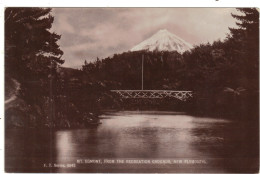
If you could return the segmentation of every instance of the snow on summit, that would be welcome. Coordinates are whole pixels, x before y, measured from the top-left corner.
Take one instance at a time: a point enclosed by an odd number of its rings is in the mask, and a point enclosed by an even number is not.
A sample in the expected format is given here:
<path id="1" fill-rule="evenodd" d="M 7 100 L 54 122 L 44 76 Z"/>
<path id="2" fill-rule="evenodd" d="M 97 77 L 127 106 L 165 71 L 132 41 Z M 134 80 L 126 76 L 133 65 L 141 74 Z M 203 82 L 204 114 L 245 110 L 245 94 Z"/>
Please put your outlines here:
<path id="1" fill-rule="evenodd" d="M 152 51 L 156 50 L 159 51 L 178 51 L 176 52 L 182 53 L 192 48 L 192 45 L 185 41 L 179 37 L 169 32 L 168 30 L 164 29 L 163 30 L 159 30 L 159 31 L 149 38 L 145 40 L 139 44 L 135 46 L 130 50 L 132 51 L 147 50 Z"/>

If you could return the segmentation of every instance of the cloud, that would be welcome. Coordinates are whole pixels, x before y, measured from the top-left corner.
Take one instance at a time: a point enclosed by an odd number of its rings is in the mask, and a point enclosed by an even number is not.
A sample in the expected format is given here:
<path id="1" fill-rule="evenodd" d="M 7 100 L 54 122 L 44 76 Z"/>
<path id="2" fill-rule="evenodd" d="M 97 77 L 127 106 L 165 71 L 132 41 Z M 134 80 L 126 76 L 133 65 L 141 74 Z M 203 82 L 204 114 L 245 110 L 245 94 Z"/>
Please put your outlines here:
<path id="1" fill-rule="evenodd" d="M 93 60 L 97 57 L 101 57 L 101 58 L 125 51 L 129 50 L 134 46 L 149 37 L 160 29 L 166 29 L 184 39 L 192 44 L 197 44 L 209 42 L 213 42 L 214 40 L 223 39 L 229 31 L 228 27 L 235 27 L 235 21 L 229 13 L 237 11 L 233 8 L 53 8 L 53 14 L 55 18 L 52 30 L 63 36 L 59 42 L 59 44 L 64 52 L 65 66 L 77 66 L 82 65 L 85 59 L 88 61 Z"/>

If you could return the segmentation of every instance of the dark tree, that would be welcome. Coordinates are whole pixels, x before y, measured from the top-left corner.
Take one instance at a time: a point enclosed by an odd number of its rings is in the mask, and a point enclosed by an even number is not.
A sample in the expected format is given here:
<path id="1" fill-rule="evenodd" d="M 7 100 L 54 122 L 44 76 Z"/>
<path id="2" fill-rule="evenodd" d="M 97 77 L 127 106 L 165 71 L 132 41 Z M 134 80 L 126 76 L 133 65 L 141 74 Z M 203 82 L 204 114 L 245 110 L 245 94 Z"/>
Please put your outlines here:
<path id="1" fill-rule="evenodd" d="M 46 76 L 46 74 L 50 72 L 50 68 L 58 64 L 61 64 L 65 61 L 60 58 L 63 54 L 59 47 L 57 43 L 61 36 L 51 32 L 50 29 L 55 18 L 50 14 L 51 10 L 50 8 L 6 8 L 5 13 L 5 63 L 6 73 L 14 76 L 19 79 L 24 80 L 28 78 L 39 78 L 39 76 Z"/>
<path id="2" fill-rule="evenodd" d="M 54 18 L 51 14 L 51 8 L 5 8 L 5 74 L 6 82 L 10 79 L 15 79 L 20 83 L 19 98 L 24 105 L 23 109 L 20 104 L 16 106 L 15 105 L 8 110 L 7 115 L 11 118 L 10 114 L 12 110 L 19 110 L 20 114 L 15 115 L 25 115 L 25 120 L 29 125 L 30 120 L 37 120 L 36 122 L 42 125 L 47 123 L 53 117 L 55 110 L 55 95 L 57 80 L 57 67 L 65 61 L 61 59 L 63 52 L 57 42 L 62 36 L 50 31 Z"/>
<path id="3" fill-rule="evenodd" d="M 229 38 L 230 42 L 232 42 L 232 46 L 234 50 L 234 55 L 233 53 L 234 58 L 239 59 L 238 62 L 238 66 L 241 66 L 241 71 L 243 71 L 246 79 L 248 79 L 248 80 L 244 82 L 246 87 L 257 90 L 258 89 L 258 85 L 259 53 L 259 13 L 257 9 L 255 8 L 238 8 L 237 10 L 242 13 L 239 15 L 232 14 L 233 17 L 239 21 L 235 23 L 237 24 L 238 28 L 230 28 L 230 30 L 231 34 Z"/>

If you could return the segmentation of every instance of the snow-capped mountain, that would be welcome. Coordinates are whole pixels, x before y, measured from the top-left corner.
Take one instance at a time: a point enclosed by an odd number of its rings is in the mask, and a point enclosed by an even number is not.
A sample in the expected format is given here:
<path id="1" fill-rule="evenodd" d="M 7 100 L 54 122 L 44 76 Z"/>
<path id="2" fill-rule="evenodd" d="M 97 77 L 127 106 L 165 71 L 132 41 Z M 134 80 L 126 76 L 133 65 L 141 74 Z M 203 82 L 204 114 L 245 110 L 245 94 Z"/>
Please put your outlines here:
<path id="1" fill-rule="evenodd" d="M 159 30 L 159 31 L 149 38 L 145 40 L 139 44 L 133 47 L 130 51 L 148 50 L 151 51 L 157 50 L 158 51 L 176 51 L 180 53 L 182 53 L 192 48 L 192 45 L 185 41 L 179 37 L 169 32 L 168 30 L 164 29 L 163 30 Z"/>

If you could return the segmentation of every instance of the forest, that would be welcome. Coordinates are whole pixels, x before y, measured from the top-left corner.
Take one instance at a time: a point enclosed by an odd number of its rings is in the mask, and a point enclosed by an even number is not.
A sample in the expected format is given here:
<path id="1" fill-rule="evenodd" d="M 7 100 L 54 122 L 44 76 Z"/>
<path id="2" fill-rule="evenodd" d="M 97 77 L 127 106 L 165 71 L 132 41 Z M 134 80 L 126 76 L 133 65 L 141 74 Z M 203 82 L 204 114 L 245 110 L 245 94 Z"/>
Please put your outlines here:
<path id="1" fill-rule="evenodd" d="M 199 116 L 220 117 L 231 119 L 258 120 L 259 107 L 259 13 L 256 8 L 238 8 L 240 15 L 231 14 L 236 20 L 237 27 L 229 29 L 229 33 L 223 41 L 217 40 L 215 42 L 198 45 L 191 50 L 183 53 L 163 51 L 144 51 L 126 52 L 102 59 L 97 58 L 93 63 L 85 61 L 81 69 L 76 69 L 61 67 L 65 60 L 62 59 L 63 52 L 57 42 L 62 36 L 49 31 L 55 18 L 51 15 L 51 8 L 6 8 L 5 13 L 5 99 L 16 98 L 5 103 L 5 119 L 7 127 L 37 127 L 60 128 L 75 128 L 88 126 L 90 120 L 97 120 L 104 110 L 150 110 L 154 109 L 165 110 L 184 111 Z M 109 90 L 116 89 L 141 89 L 141 66 L 142 56 L 144 56 L 144 89 L 189 90 L 193 91 L 194 97 L 186 102 L 166 98 L 158 100 L 146 100 L 122 99 Z"/>

